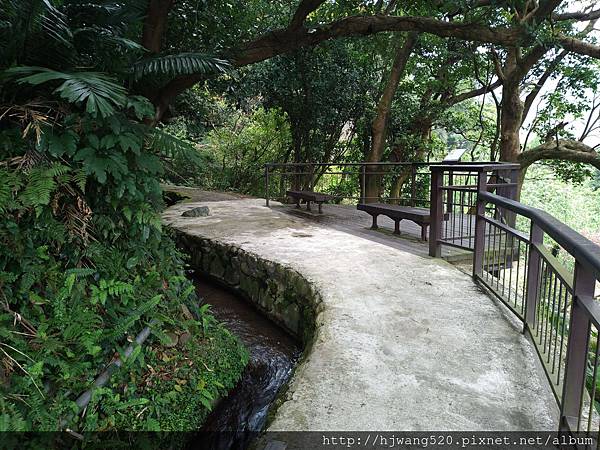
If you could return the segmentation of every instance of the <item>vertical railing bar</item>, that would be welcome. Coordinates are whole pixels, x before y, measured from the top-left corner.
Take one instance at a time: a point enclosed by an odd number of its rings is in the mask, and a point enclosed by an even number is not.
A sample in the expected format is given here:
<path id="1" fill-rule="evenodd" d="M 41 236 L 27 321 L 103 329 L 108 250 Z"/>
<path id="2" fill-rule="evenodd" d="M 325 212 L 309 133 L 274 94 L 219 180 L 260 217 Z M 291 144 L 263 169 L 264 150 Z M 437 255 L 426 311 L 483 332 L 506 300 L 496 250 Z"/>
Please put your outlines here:
<path id="1" fill-rule="evenodd" d="M 515 303 L 519 298 L 520 294 L 521 312 L 525 320 L 524 307 L 525 299 L 524 290 L 525 289 L 521 290 L 521 286 L 519 282 L 520 278 L 521 262 L 521 246 L 523 243 L 518 239 L 517 258 L 517 264 L 515 276 Z"/>
<path id="2" fill-rule="evenodd" d="M 466 220 L 466 230 L 468 234 L 467 246 L 474 248 L 474 238 L 472 233 L 471 224 L 471 220 L 472 214 L 468 214 L 473 209 L 472 198 L 473 191 L 466 192 L 466 214 L 463 209 L 464 220 Z"/>
<path id="3" fill-rule="evenodd" d="M 544 285 L 543 290 L 544 301 L 543 322 L 540 339 L 540 344 L 542 347 L 543 351 L 545 351 L 545 346 L 548 327 L 549 301 L 549 295 L 548 291 L 549 287 L 549 281 L 552 277 L 552 272 L 547 262 L 545 262 L 544 278 L 543 285 Z"/>
<path id="4" fill-rule="evenodd" d="M 497 272 L 496 281 L 496 290 L 499 294 L 500 290 L 500 281 L 501 277 L 500 275 L 501 271 L 502 245 L 503 236 L 503 232 L 501 228 L 497 227 L 496 230 L 498 238 L 498 242 L 497 265 L 497 269 L 496 274 Z"/>
<path id="5" fill-rule="evenodd" d="M 361 168 L 362 185 L 361 188 L 361 203 L 366 203 L 366 165 L 362 163 Z"/>
<path id="6" fill-rule="evenodd" d="M 558 279 L 558 278 L 555 273 L 554 278 L 552 307 L 551 312 L 550 333 L 550 337 L 548 343 L 548 354 L 547 361 L 549 364 L 550 360 L 550 354 L 552 338 L 553 329 L 555 329 L 554 323 L 555 321 L 556 294 L 556 290 Z"/>
<path id="7" fill-rule="evenodd" d="M 265 195 L 266 207 L 269 207 L 270 194 L 269 189 L 269 166 L 267 163 L 265 166 Z"/>
<path id="8" fill-rule="evenodd" d="M 511 300 L 511 296 L 513 288 L 512 280 L 513 268 L 512 262 L 514 262 L 514 244 L 513 239 L 516 239 L 517 242 L 521 242 L 519 240 L 513 237 L 511 237 L 511 251 L 510 255 L 511 261 L 511 268 L 509 272 L 509 279 L 508 300 L 509 304 Z M 515 296 L 514 302 L 515 310 L 517 310 L 517 306 L 516 295 Z"/>
<path id="9" fill-rule="evenodd" d="M 543 347 L 545 353 L 548 340 L 548 335 L 551 330 L 551 316 L 550 299 L 552 294 L 553 280 L 556 276 L 550 264 L 548 264 L 548 274 L 547 278 L 548 278 L 546 289 L 547 289 L 546 310 L 546 319 L 544 335 L 544 342 Z"/>
<path id="10" fill-rule="evenodd" d="M 503 258 L 503 272 L 502 289 L 502 293 L 503 297 L 505 295 L 506 281 L 507 266 L 508 266 L 507 262 L 507 258 L 508 252 L 507 248 L 509 236 L 508 232 L 505 232 L 505 242 Z"/>
<path id="11" fill-rule="evenodd" d="M 597 279 L 592 272 L 588 270 L 576 259 L 574 272 L 571 314 L 569 329 L 569 337 L 566 354 L 565 373 L 563 387 L 563 399 L 561 410 L 561 424 L 566 427 L 567 417 L 578 417 L 577 425 L 579 431 L 582 411 L 583 395 L 585 387 L 588 357 L 587 353 L 590 339 L 591 320 L 585 308 L 580 305 L 581 298 L 593 298 Z"/>
<path id="12" fill-rule="evenodd" d="M 593 411 L 595 402 L 595 397 L 597 378 L 598 360 L 600 347 L 598 346 L 598 342 L 596 342 L 596 348 L 594 362 L 594 367 L 592 379 L 592 390 L 590 394 L 590 404 L 588 422 L 587 432 L 590 433 L 591 431 L 591 427 L 593 415 Z M 591 343 L 591 340 L 588 341 Z"/>
<path id="13" fill-rule="evenodd" d="M 543 242 L 543 231 L 531 220 L 530 229 L 530 235 L 529 244 L 527 245 L 528 255 L 526 270 L 526 280 L 524 280 L 524 284 L 526 320 L 532 330 L 536 329 L 537 322 L 536 322 L 538 306 L 538 300 L 541 263 L 541 259 L 539 253 L 535 248 L 535 244 Z"/>
<path id="14" fill-rule="evenodd" d="M 415 207 L 416 193 L 416 167 L 413 163 L 413 165 L 411 165 L 411 204 L 410 202 L 411 207 Z"/>
<path id="15" fill-rule="evenodd" d="M 456 212 L 455 203 L 456 191 L 448 191 L 450 200 L 451 198 L 449 205 L 448 205 L 451 210 L 452 218 L 452 232 L 451 237 L 453 242 L 455 242 L 456 234 Z"/>
<path id="16" fill-rule="evenodd" d="M 457 193 L 458 200 L 458 204 L 456 206 L 458 216 L 460 220 L 459 221 L 458 227 L 460 240 L 460 244 L 462 247 L 463 243 L 462 222 L 462 197 L 464 193 L 464 191 L 462 191 Z"/>
<path id="17" fill-rule="evenodd" d="M 526 315 L 526 296 L 528 275 L 528 264 L 530 252 L 530 248 L 528 244 L 524 242 L 525 252 L 523 262 L 524 267 L 523 272 L 523 276 L 521 293 L 522 297 L 522 306 L 523 314 Z M 519 263 L 520 265 L 520 260 Z"/>
<path id="18" fill-rule="evenodd" d="M 441 231 L 440 227 L 444 224 L 443 216 L 444 218 L 443 197 L 441 188 L 443 180 L 443 173 L 437 170 L 433 170 L 431 173 L 431 177 L 430 214 L 431 218 L 429 242 L 429 256 L 434 257 L 440 257 L 441 255 L 440 241 L 441 235 Z"/>
<path id="19" fill-rule="evenodd" d="M 541 315 L 539 335 L 539 342 L 541 346 L 545 338 L 543 335 L 546 324 L 545 318 L 547 311 L 547 300 L 546 298 L 547 280 L 549 272 L 547 262 L 544 260 L 542 264 L 542 271 L 541 273 L 543 278 L 540 284 L 540 297 Z"/>
<path id="20" fill-rule="evenodd" d="M 490 265 L 491 257 L 491 243 L 492 227 L 491 223 L 487 223 L 487 230 L 488 228 L 487 236 L 487 240 L 486 259 L 487 263 L 486 270 L 486 280 L 489 284 L 490 281 L 491 273 L 491 263 Z"/>
<path id="21" fill-rule="evenodd" d="M 475 214 L 476 224 L 474 243 L 473 248 L 474 252 L 473 261 L 473 274 L 476 275 L 482 276 L 485 256 L 485 232 L 486 222 L 484 219 L 486 202 L 477 198 Z M 486 189 L 486 179 L 480 175 L 477 180 L 477 192 L 480 192 L 484 189 Z"/>
<path id="22" fill-rule="evenodd" d="M 569 292 L 565 288 L 565 301 L 563 306 L 564 310 L 564 316 L 562 325 L 561 330 L 561 343 L 559 355 L 558 375 L 558 379 L 560 379 L 561 370 L 563 365 L 563 352 L 565 349 L 565 333 L 568 332 L 567 325 L 567 321 L 568 303 L 568 297 L 570 296 Z M 567 343 L 568 346 L 568 340 Z"/>
<path id="23" fill-rule="evenodd" d="M 502 248 L 503 232 L 501 228 L 497 227 L 496 229 L 498 238 L 498 252 L 497 257 L 496 286 L 496 290 L 499 294 L 500 292 L 501 268 Z"/>
<path id="24" fill-rule="evenodd" d="M 500 235 L 498 226 L 494 226 L 494 278 L 496 279 L 491 281 L 496 283 L 496 293 L 498 290 L 498 282 L 500 278 L 500 252 L 495 250 L 500 248 L 499 244 L 497 243 L 496 238 Z"/>
<path id="25" fill-rule="evenodd" d="M 497 228 L 493 225 L 490 225 L 490 228 L 492 237 L 492 241 L 490 250 L 492 251 L 491 260 L 491 269 L 490 274 L 492 278 L 490 282 L 492 289 L 495 281 L 494 279 L 495 275 L 495 260 L 496 254 L 495 256 L 496 242 L 496 232 Z"/>
<path id="26" fill-rule="evenodd" d="M 553 373 L 556 369 L 556 357 L 558 341 L 558 333 L 559 329 L 564 322 L 565 318 L 562 319 L 562 324 L 561 323 L 560 314 L 561 316 L 562 305 L 563 285 L 562 282 L 559 285 L 559 292 L 558 296 L 559 300 L 557 311 L 558 316 L 557 327 L 555 335 L 555 345 L 554 343 L 555 348 L 553 357 L 552 368 Z M 561 335 L 562 338 L 562 332 Z M 559 361 L 560 364 L 560 358 Z M 561 344 L 562 346 L 562 341 Z"/>
<path id="27" fill-rule="evenodd" d="M 584 404 L 585 388 L 585 378 L 586 372 L 584 369 L 584 377 L 583 382 L 581 382 L 580 396 L 579 403 L 579 410 L 577 424 L 577 432 L 581 431 L 581 421 L 583 413 Z M 587 356 L 589 352 L 590 339 L 589 339 L 591 332 L 591 323 L 588 319 L 587 324 L 587 329 L 586 333 L 587 335 L 587 339 L 585 349 L 585 354 L 584 352 L 586 363 L 586 370 L 587 368 Z"/>

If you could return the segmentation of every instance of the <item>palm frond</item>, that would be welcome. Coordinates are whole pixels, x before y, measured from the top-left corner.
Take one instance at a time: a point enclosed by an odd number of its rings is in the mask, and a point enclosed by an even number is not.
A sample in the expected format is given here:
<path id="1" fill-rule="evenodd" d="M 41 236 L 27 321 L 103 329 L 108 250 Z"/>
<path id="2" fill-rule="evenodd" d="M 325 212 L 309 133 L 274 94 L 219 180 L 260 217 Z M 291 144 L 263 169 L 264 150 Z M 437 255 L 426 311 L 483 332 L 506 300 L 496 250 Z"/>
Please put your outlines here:
<path id="1" fill-rule="evenodd" d="M 73 31 L 74 36 L 81 39 L 82 37 L 95 44 L 103 43 L 124 48 L 126 50 L 130 50 L 143 51 L 143 46 L 140 44 L 130 39 L 118 35 L 113 27 L 95 26 L 90 26 L 88 27 L 78 28 Z"/>
<path id="2" fill-rule="evenodd" d="M 49 36 L 67 47 L 71 47 L 71 39 L 72 35 L 65 15 L 55 7 L 53 5 L 49 0 L 41 0 L 45 8 L 45 12 L 41 18 L 42 23 L 42 28 L 46 31 Z"/>
<path id="3" fill-rule="evenodd" d="M 99 114 L 103 117 L 107 117 L 115 113 L 114 107 L 124 107 L 127 103 L 127 90 L 112 78 L 98 72 L 60 72 L 41 67 L 18 66 L 4 71 L 4 75 L 15 80 L 19 84 L 29 84 L 35 86 L 53 81 L 63 81 L 54 91 L 69 102 L 77 104 L 85 103 L 86 112 L 95 115 Z"/>
<path id="4" fill-rule="evenodd" d="M 60 49 L 55 57 L 68 55 L 73 51 L 72 36 L 67 17 L 49 0 L 3 0 L 0 14 L 0 21 L 4 24 L 0 28 L 0 41 L 4 42 L 1 47 L 3 59 L 10 63 L 16 56 L 21 61 L 27 60 L 30 53 L 39 51 L 39 47 L 43 44 L 46 49 L 51 48 L 55 50 Z"/>
<path id="5" fill-rule="evenodd" d="M 152 150 L 164 159 L 171 160 L 175 158 L 183 158 L 195 165 L 200 165 L 203 161 L 199 152 L 195 145 L 193 143 L 177 137 L 159 128 L 154 128 L 149 136 L 148 145 Z"/>
<path id="6" fill-rule="evenodd" d="M 172 55 L 161 55 L 141 60 L 134 65 L 133 70 L 133 75 L 136 80 L 147 75 L 164 75 L 173 77 L 178 75 L 193 74 L 197 73 L 207 75 L 222 73 L 226 72 L 230 67 L 229 62 L 203 53 L 181 53 Z"/>

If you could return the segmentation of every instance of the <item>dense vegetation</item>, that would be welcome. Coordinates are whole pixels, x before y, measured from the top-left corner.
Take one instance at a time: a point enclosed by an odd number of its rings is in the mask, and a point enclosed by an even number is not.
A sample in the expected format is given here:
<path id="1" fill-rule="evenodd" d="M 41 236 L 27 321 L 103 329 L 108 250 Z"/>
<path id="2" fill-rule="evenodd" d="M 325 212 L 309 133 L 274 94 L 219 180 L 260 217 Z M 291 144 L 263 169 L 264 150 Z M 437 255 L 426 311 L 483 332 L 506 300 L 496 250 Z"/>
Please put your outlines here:
<path id="1" fill-rule="evenodd" d="M 468 148 L 466 159 L 518 162 L 526 173 L 522 200 L 542 207 L 594 239 L 599 239 L 599 198 L 600 50 L 593 27 L 600 13 L 592 0 L 574 6 L 557 0 L 536 2 L 448 0 L 431 2 L 288 0 L 246 2 L 149 0 L 118 1 L 36 0 L 0 0 L 0 430 L 105 429 L 190 429 L 199 426 L 214 400 L 234 386 L 248 354 L 198 303 L 193 287 L 184 275 L 184 261 L 160 220 L 163 182 L 261 195 L 263 163 L 268 162 L 434 161 L 456 147 Z M 104 388 L 95 390 L 89 405 L 81 411 L 74 401 L 112 359 L 120 356 L 125 365 Z M 375 192 L 403 188 L 401 176 L 385 182 L 373 175 L 366 186 Z M 149 342 L 125 359 L 124 350 L 147 325 L 153 330 Z M 329 186 L 333 193 L 346 194 L 358 191 L 358 179 L 349 178 Z M 186 398 L 186 411 L 175 407 Z"/>
<path id="2" fill-rule="evenodd" d="M 154 114 L 154 107 L 144 98 L 125 88 L 129 64 L 144 57 L 141 47 L 127 37 L 142 17 L 134 5 L 64 3 L 57 9 L 48 2 L 3 2 L 2 54 L 3 74 L 1 89 L 0 168 L 0 430 L 50 430 L 71 427 L 81 430 L 120 428 L 162 430 L 195 429 L 216 400 L 234 386 L 248 356 L 235 338 L 213 321 L 205 308 L 199 309 L 193 285 L 184 277 L 184 263 L 168 234 L 162 229 L 159 213 L 163 206 L 160 184 L 165 152 L 186 152 L 186 144 L 143 123 Z M 119 356 L 126 367 L 103 388 L 94 390 L 90 403 L 81 412 L 74 400 L 89 387 L 106 364 Z M 127 358 L 123 352 L 144 326 L 152 326 L 152 344 L 143 348 L 137 344 Z M 178 405 L 190 396 L 196 399 L 185 412 Z M 184 361 L 164 347 L 178 346 L 175 353 L 188 353 Z M 153 74 L 153 61 L 136 65 Z M 217 66 L 208 58 L 207 67 Z"/>

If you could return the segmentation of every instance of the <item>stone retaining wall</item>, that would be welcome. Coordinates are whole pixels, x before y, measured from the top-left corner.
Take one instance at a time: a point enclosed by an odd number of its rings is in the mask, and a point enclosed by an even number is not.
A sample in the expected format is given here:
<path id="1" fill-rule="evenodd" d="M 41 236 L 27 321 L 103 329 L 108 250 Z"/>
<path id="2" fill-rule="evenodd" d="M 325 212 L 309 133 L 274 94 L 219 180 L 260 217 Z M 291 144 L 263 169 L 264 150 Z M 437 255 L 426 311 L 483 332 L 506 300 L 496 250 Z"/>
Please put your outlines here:
<path id="1" fill-rule="evenodd" d="M 321 303 L 321 296 L 311 283 L 294 269 L 263 259 L 232 245 L 213 240 L 185 234 L 179 231 L 177 235 L 178 244 L 190 257 L 189 263 L 194 270 L 212 277 L 240 294 L 255 305 L 272 320 L 287 330 L 305 345 L 312 339 L 315 328 L 317 306 Z"/>

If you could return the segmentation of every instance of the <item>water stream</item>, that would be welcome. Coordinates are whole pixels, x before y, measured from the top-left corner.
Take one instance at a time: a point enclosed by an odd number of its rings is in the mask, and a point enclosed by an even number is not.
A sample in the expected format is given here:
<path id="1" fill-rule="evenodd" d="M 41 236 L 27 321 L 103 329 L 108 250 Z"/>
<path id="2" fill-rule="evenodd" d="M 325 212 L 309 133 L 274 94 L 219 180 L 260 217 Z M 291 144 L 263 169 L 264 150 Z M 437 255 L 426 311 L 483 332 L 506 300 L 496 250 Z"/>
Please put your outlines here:
<path id="1" fill-rule="evenodd" d="M 211 305 L 212 314 L 231 332 L 239 337 L 250 353 L 249 362 L 237 386 L 215 409 L 207 419 L 202 430 L 202 447 L 218 450 L 245 449 L 258 431 L 262 430 L 265 424 L 269 407 L 275 399 L 279 390 L 288 380 L 301 351 L 300 346 L 290 335 L 265 317 L 247 301 L 218 285 L 208 281 L 200 276 L 195 276 L 194 280 L 199 296 Z"/>

